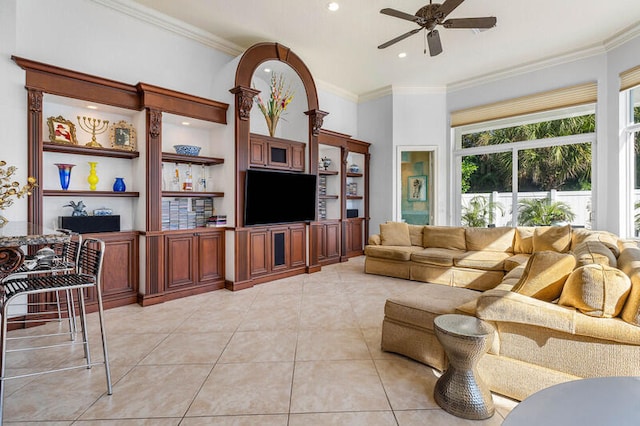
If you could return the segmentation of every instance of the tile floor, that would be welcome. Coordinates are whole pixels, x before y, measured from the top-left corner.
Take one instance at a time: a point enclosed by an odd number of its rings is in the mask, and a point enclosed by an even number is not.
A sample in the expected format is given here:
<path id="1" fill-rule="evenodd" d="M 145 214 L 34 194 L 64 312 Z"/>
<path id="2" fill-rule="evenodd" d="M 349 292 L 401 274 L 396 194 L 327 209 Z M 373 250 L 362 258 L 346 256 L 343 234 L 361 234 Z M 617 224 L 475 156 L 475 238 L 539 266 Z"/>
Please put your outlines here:
<path id="1" fill-rule="evenodd" d="M 385 298 L 421 285 L 413 282 L 363 274 L 363 258 L 354 258 L 348 262 L 322 268 L 322 272 L 284 279 L 237 292 L 222 290 L 144 308 L 134 305 L 108 310 L 106 316 L 114 395 L 107 396 L 103 366 L 8 381 L 5 402 L 5 424 L 90 425 L 251 425 L 267 426 L 328 425 L 499 425 L 516 402 L 495 396 L 496 414 L 486 421 L 464 421 L 438 408 L 431 394 L 438 374 L 430 368 L 401 356 L 380 351 L 380 329 Z M 23 372 L 38 366 L 60 364 L 72 358 L 82 359 L 82 349 L 52 349 L 47 356 L 9 354 L 7 364 L 12 372 Z M 92 336 L 92 356 L 101 359 L 96 314 L 91 314 L 89 326 Z M 14 335 L 34 333 L 33 329 L 10 332 Z"/>

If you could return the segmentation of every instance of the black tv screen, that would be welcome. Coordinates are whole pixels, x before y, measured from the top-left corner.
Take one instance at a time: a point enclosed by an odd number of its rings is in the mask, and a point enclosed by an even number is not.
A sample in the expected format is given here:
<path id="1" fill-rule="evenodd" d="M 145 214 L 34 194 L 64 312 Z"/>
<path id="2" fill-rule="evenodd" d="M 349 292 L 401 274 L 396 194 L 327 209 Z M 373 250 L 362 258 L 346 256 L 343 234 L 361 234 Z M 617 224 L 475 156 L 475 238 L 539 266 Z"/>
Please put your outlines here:
<path id="1" fill-rule="evenodd" d="M 307 174 L 258 170 L 251 170 L 246 171 L 245 190 L 245 226 L 311 221 L 315 220 L 316 208 L 316 176 Z"/>

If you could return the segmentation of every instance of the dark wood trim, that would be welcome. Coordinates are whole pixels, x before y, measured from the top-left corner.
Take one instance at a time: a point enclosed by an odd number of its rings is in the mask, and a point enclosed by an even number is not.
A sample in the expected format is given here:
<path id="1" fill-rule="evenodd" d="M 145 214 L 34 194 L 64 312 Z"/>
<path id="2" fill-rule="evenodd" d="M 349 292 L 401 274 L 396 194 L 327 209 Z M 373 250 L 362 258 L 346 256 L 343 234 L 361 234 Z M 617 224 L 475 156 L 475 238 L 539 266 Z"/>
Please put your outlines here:
<path id="1" fill-rule="evenodd" d="M 225 159 L 221 158 L 212 157 L 196 156 L 189 156 L 178 154 L 172 153 L 162 152 L 162 162 L 172 162 L 184 164 L 195 164 L 208 166 L 213 165 L 223 164 Z"/>
<path id="2" fill-rule="evenodd" d="M 43 196 L 55 196 L 68 197 L 72 196 L 97 197 L 139 197 L 139 192 L 129 191 L 124 192 L 102 191 L 78 190 L 43 190 L 42 192 Z"/>
<path id="3" fill-rule="evenodd" d="M 73 145 L 49 142 L 45 141 L 43 144 L 42 150 L 46 152 L 52 152 L 74 154 L 79 155 L 92 156 L 129 159 L 138 158 L 140 154 L 138 151 L 127 151 L 115 149 L 87 147 L 82 145 Z"/>
<path id="4" fill-rule="evenodd" d="M 156 86 L 141 82 L 136 86 L 142 97 L 142 105 L 147 108 L 157 109 L 161 111 L 194 118 L 223 124 L 227 124 L 226 115 L 228 108 L 228 104 Z"/>

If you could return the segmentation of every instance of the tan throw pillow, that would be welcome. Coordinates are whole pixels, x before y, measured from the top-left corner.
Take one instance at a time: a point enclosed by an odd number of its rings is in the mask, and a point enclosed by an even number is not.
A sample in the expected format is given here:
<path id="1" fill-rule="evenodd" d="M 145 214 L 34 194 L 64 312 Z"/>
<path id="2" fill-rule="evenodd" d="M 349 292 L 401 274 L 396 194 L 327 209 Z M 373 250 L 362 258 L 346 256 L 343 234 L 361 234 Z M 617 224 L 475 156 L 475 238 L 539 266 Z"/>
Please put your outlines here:
<path id="1" fill-rule="evenodd" d="M 423 233 L 424 225 L 415 225 L 409 224 L 408 226 L 410 235 L 411 245 L 416 246 L 422 246 L 423 244 Z"/>
<path id="2" fill-rule="evenodd" d="M 589 264 L 581 267 L 572 272 L 566 281 L 559 300 L 559 304 L 576 308 L 586 315 L 603 318 L 611 318 L 620 314 L 630 291 L 631 285 L 630 278 L 618 269 L 597 264 Z"/>
<path id="3" fill-rule="evenodd" d="M 461 227 L 445 226 L 435 226 L 425 225 L 423 232 L 423 246 L 426 248 L 432 247 L 439 248 L 451 249 L 466 250 L 465 228 Z"/>
<path id="4" fill-rule="evenodd" d="M 569 224 L 565 226 L 559 226 L 539 227 L 535 228 L 533 238 L 533 252 L 544 251 L 553 251 L 561 253 L 568 252 L 571 244 L 571 228 Z"/>
<path id="5" fill-rule="evenodd" d="M 579 244 L 574 248 L 573 253 L 576 258 L 578 267 L 590 264 L 599 264 L 604 266 L 617 267 L 617 261 L 615 256 L 609 248 L 604 244 L 598 241 L 592 240 L 594 241 L 585 241 Z"/>
<path id="6" fill-rule="evenodd" d="M 517 227 L 516 229 L 514 243 L 514 252 L 516 253 L 531 254 L 533 251 L 533 236 L 535 227 Z"/>
<path id="7" fill-rule="evenodd" d="M 619 257 L 620 251 L 618 244 L 619 239 L 615 234 L 605 231 L 598 231 L 583 229 L 573 229 L 571 233 L 572 234 L 571 239 L 572 241 L 571 246 L 573 251 L 580 244 L 587 241 L 597 241 L 609 248 L 615 257 Z"/>
<path id="8" fill-rule="evenodd" d="M 512 291 L 541 300 L 551 302 L 556 299 L 561 295 L 564 283 L 575 267 L 576 261 L 574 256 L 570 254 L 564 254 L 551 251 L 541 251 L 533 254 L 528 261 L 520 279 L 514 286 Z"/>
<path id="9" fill-rule="evenodd" d="M 402 222 L 388 222 L 380 225 L 380 232 L 381 242 L 383 246 L 411 246 L 411 242 L 408 225 Z"/>

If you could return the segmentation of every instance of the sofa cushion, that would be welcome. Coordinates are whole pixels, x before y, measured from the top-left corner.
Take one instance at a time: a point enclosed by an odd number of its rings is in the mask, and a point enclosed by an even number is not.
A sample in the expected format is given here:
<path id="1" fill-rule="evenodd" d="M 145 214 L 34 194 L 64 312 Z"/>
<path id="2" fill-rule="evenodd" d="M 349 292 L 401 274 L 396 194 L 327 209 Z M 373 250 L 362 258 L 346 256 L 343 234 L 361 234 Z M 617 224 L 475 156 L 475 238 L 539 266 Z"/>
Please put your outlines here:
<path id="1" fill-rule="evenodd" d="M 529 260 L 518 283 L 513 287 L 512 291 L 541 300 L 550 302 L 558 298 L 561 294 L 564 283 L 575 267 L 576 261 L 574 256 L 570 254 L 564 254 L 551 251 L 541 251 L 533 254 Z"/>
<path id="2" fill-rule="evenodd" d="M 423 249 L 421 247 L 409 246 L 383 246 L 367 245 L 365 248 L 365 255 L 372 257 L 393 260 L 405 261 L 409 261 L 413 252 L 418 251 Z"/>
<path id="3" fill-rule="evenodd" d="M 510 271 L 522 265 L 523 267 L 527 263 L 530 257 L 530 254 L 522 253 L 518 253 L 504 260 L 504 271 Z"/>
<path id="4" fill-rule="evenodd" d="M 533 235 L 536 228 L 534 227 L 517 227 L 515 231 L 514 246 L 514 252 L 517 253 L 529 254 L 533 253 Z"/>
<path id="5" fill-rule="evenodd" d="M 508 227 L 482 228 L 470 227 L 465 229 L 466 249 L 470 251 L 476 251 L 513 252 L 513 245 L 515 232 L 514 228 Z"/>
<path id="6" fill-rule="evenodd" d="M 461 227 L 439 226 L 435 226 L 425 225 L 423 232 L 423 247 L 428 248 L 440 248 L 449 249 L 466 250 L 465 228 Z"/>
<path id="7" fill-rule="evenodd" d="M 588 240 L 580 243 L 573 249 L 573 253 L 576 258 L 578 267 L 590 264 L 598 264 L 606 266 L 615 267 L 617 266 L 617 260 L 613 253 L 606 245 L 599 241 L 592 240 Z"/>
<path id="8" fill-rule="evenodd" d="M 446 267 L 454 265 L 454 259 L 464 256 L 466 252 L 461 250 L 457 250 L 440 248 L 426 248 L 412 253 L 411 258 L 414 262 L 438 266 L 444 266 Z"/>
<path id="9" fill-rule="evenodd" d="M 373 245 L 381 245 L 381 239 L 379 234 L 372 234 L 368 239 L 368 244 Z"/>
<path id="10" fill-rule="evenodd" d="M 571 244 L 571 228 L 569 224 L 565 226 L 554 226 L 536 227 L 534 231 L 533 240 L 533 252 L 546 251 L 553 251 L 561 253 L 568 252 Z"/>
<path id="11" fill-rule="evenodd" d="M 631 286 L 630 278 L 618 269 L 598 264 L 589 264 L 575 269 L 566 280 L 558 304 L 576 308 L 586 315 L 603 318 L 611 318 L 617 316 L 621 311 L 628 296 Z"/>
<path id="12" fill-rule="evenodd" d="M 384 246 L 411 246 L 411 241 L 409 231 L 408 224 L 401 222 L 388 222 L 380 225 L 381 244 Z"/>
<path id="13" fill-rule="evenodd" d="M 466 251 L 463 255 L 454 258 L 454 266 L 484 270 L 503 271 L 504 269 L 504 260 L 510 257 L 510 253 L 491 251 Z"/>
<path id="14" fill-rule="evenodd" d="M 454 313 L 457 306 L 468 302 L 474 300 L 479 297 L 481 293 L 476 291 L 463 288 L 446 286 L 438 284 L 424 284 L 406 293 L 391 297 L 386 301 L 384 311 L 386 318 L 396 321 L 410 324 L 417 327 L 433 330 L 433 319 L 438 316 L 443 314 Z"/>
<path id="15" fill-rule="evenodd" d="M 423 244 L 423 235 L 424 225 L 414 225 L 410 224 L 408 225 L 411 244 L 411 245 L 416 246 L 422 246 Z"/>
<path id="16" fill-rule="evenodd" d="M 597 241 L 609 248 L 615 257 L 619 257 L 620 251 L 618 245 L 619 238 L 616 235 L 606 231 L 596 231 L 584 229 L 572 229 L 571 245 L 571 249 L 575 251 L 575 247 L 584 242 L 589 241 Z"/>
<path id="17" fill-rule="evenodd" d="M 620 255 L 618 258 L 618 266 L 626 275 L 630 277 L 631 283 L 631 291 L 624 306 L 621 314 L 621 318 L 628 323 L 633 325 L 640 326 L 640 249 L 636 242 L 628 241 L 621 241 L 619 245 L 621 249 Z"/>

